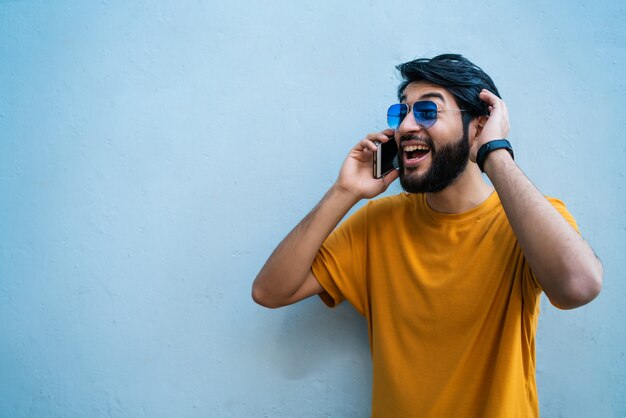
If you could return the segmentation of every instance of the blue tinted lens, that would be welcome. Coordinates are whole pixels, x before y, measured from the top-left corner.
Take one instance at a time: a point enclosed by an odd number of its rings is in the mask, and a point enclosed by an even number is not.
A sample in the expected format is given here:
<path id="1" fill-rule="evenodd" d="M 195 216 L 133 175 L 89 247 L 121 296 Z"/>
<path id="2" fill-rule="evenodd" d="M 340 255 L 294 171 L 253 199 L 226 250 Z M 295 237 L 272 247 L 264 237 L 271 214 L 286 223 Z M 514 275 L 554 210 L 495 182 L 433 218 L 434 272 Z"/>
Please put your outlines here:
<path id="1" fill-rule="evenodd" d="M 388 124 L 391 129 L 397 129 L 402 121 L 408 113 L 408 106 L 405 104 L 395 104 L 390 106 L 387 113 L 387 118 Z"/>
<path id="2" fill-rule="evenodd" d="M 413 106 L 413 110 L 414 116 L 416 123 L 425 128 L 429 128 L 434 125 L 437 119 L 437 106 L 434 102 L 430 101 L 418 101 Z"/>

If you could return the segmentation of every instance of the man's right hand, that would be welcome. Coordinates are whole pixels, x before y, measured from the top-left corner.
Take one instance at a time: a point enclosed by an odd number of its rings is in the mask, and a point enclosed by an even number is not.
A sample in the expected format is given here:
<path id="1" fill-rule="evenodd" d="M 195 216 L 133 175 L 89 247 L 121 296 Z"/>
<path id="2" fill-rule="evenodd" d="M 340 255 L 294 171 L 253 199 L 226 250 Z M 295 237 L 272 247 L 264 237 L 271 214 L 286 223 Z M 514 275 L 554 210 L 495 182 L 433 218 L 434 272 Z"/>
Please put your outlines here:
<path id="1" fill-rule="evenodd" d="M 389 185 L 399 176 L 396 170 L 379 179 L 375 179 L 372 174 L 373 154 L 376 150 L 375 141 L 385 142 L 393 139 L 393 130 L 386 130 L 379 133 L 371 133 L 352 148 L 341 169 L 338 179 L 320 202 L 287 236 L 274 251 L 257 276 L 253 284 L 252 297 L 258 303 L 264 306 L 274 308 L 287 305 L 322 292 L 323 288 L 313 275 L 311 267 L 316 256 L 324 241 L 344 216 L 360 199 L 374 197 L 385 191 Z"/>
<path id="2" fill-rule="evenodd" d="M 357 200 L 364 198 L 372 198 L 382 193 L 388 188 L 391 183 L 397 179 L 399 175 L 398 170 L 394 170 L 382 178 L 378 179 L 374 178 L 372 173 L 373 165 L 373 156 L 377 148 L 375 143 L 376 141 L 384 143 L 389 140 L 394 141 L 394 130 L 388 129 L 381 132 L 369 134 L 351 149 L 341 168 L 336 184 L 337 187 L 354 195 Z"/>

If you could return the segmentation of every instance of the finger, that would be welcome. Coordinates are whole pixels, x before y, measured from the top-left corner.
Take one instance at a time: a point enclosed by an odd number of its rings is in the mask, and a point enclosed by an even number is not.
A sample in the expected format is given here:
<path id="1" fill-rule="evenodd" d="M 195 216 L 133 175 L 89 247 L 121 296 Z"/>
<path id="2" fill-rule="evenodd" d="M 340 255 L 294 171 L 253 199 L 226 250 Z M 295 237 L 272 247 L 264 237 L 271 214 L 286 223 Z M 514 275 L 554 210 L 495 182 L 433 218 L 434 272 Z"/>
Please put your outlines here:
<path id="1" fill-rule="evenodd" d="M 362 149 L 369 149 L 376 152 L 377 147 L 376 142 L 386 143 L 390 138 L 382 132 L 377 133 L 370 133 L 358 144 L 362 146 Z"/>
<path id="2" fill-rule="evenodd" d="M 395 133 L 395 130 L 389 128 L 382 131 L 380 132 L 384 135 L 388 137 L 393 137 Z"/>
<path id="3" fill-rule="evenodd" d="M 375 143 L 374 144 L 375 138 L 374 140 L 369 137 L 367 137 L 363 139 L 355 146 L 355 150 L 360 151 L 368 150 L 374 152 L 377 150 L 377 147 Z"/>
<path id="4" fill-rule="evenodd" d="M 489 110 L 494 109 L 499 106 L 503 103 L 501 99 L 493 93 L 488 90 L 484 89 L 480 92 L 479 97 L 487 106 L 493 108 Z"/>
<path id="5" fill-rule="evenodd" d="M 373 141 L 383 142 L 383 143 L 388 141 L 389 140 L 389 136 L 393 136 L 393 130 L 384 130 L 386 131 L 371 133 L 369 134 L 365 137 Z M 389 135 L 388 135 L 384 132 L 389 132 Z"/>
<path id="6" fill-rule="evenodd" d="M 492 92 L 486 89 L 482 89 L 479 95 L 482 100 L 487 101 L 487 100 L 491 101 L 499 99 L 497 95 L 496 95 Z"/>
<path id="7" fill-rule="evenodd" d="M 386 187 L 387 187 L 394 181 L 399 177 L 399 171 L 400 170 L 396 169 L 394 170 L 393 170 L 385 176 L 383 177 L 383 181 Z"/>
<path id="8" fill-rule="evenodd" d="M 508 111 L 506 104 L 502 99 L 493 93 L 488 90 L 483 89 L 479 95 L 479 98 L 484 101 L 487 106 L 490 113 L 496 110 L 504 112 L 505 114 L 509 112 Z"/>

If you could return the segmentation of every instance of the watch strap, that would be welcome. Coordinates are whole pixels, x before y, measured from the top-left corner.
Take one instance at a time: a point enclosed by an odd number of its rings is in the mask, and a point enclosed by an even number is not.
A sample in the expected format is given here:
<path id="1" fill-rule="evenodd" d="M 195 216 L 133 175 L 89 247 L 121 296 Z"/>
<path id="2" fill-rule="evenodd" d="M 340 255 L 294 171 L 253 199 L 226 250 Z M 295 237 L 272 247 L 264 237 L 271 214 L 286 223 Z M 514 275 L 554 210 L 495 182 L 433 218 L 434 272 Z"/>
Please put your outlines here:
<path id="1" fill-rule="evenodd" d="M 514 155 L 512 147 L 510 143 L 507 139 L 497 139 L 488 142 L 482 145 L 477 152 L 476 161 L 481 171 L 484 172 L 484 165 L 486 158 L 489 153 L 499 149 L 506 149 L 510 154 L 512 159 L 514 159 Z"/>

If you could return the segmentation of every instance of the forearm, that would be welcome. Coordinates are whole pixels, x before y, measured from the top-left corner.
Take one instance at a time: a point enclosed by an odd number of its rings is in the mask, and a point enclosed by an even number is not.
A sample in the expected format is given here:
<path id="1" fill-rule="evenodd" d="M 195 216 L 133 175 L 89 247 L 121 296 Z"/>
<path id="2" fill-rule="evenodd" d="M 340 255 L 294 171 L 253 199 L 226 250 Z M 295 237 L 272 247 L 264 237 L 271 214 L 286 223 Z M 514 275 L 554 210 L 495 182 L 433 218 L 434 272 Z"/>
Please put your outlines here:
<path id="1" fill-rule="evenodd" d="M 590 247 L 586 242 L 569 224 L 527 178 L 511 158 L 505 150 L 498 150 L 489 155 L 485 163 L 485 171 L 491 180 L 498 193 L 510 223 L 524 253 L 525 257 L 546 294 L 554 305 L 563 308 L 572 308 L 580 306 L 592 300 L 600 291 L 602 279 L 602 266 Z"/>
<path id="2" fill-rule="evenodd" d="M 310 274 L 312 264 L 322 244 L 328 236 L 345 215 L 360 199 L 335 184 L 325 195 L 320 202 L 285 238 L 273 252 L 255 279 L 253 286 L 253 299 L 264 306 L 274 307 L 281 306 L 297 301 L 293 300 L 294 296 L 303 286 Z M 307 293 L 301 296 L 306 297 L 311 295 Z"/>

